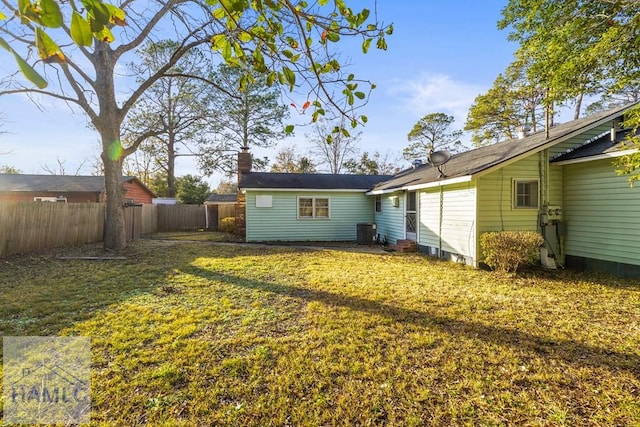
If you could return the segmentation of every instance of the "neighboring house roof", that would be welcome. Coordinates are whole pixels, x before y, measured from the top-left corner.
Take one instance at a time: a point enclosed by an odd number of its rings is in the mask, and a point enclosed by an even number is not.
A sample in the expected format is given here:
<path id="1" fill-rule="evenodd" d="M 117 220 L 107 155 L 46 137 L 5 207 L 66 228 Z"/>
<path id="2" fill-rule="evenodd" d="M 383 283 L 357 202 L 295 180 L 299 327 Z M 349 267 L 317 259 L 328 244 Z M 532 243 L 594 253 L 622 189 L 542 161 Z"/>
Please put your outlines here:
<path id="1" fill-rule="evenodd" d="M 41 175 L 19 174 L 0 174 L 0 191 L 21 192 L 79 192 L 100 193 L 105 190 L 104 176 L 83 176 L 61 175 Z M 156 195 L 136 177 L 128 176 L 122 178 L 122 183 L 132 182 L 136 182 L 152 195 Z"/>
<path id="2" fill-rule="evenodd" d="M 438 169 L 429 165 L 424 165 L 399 173 L 394 178 L 376 185 L 372 193 L 388 192 L 403 188 L 418 188 L 432 186 L 428 184 L 440 185 L 468 180 L 473 176 L 482 172 L 486 172 L 509 161 L 514 161 L 549 147 L 595 126 L 599 125 L 619 116 L 621 114 L 639 103 L 635 103 L 562 124 L 551 128 L 547 139 L 544 131 L 537 132 L 521 139 L 512 139 L 454 155 L 441 168 L 444 178 Z"/>
<path id="3" fill-rule="evenodd" d="M 233 193 L 235 194 L 213 194 L 209 196 L 206 200 L 206 202 L 211 204 L 222 203 L 236 203 L 237 201 L 237 194 Z"/>
<path id="4" fill-rule="evenodd" d="M 338 174 L 311 174 L 279 173 L 251 172 L 244 175 L 239 183 L 239 187 L 243 189 L 279 189 L 283 190 L 287 189 L 328 190 L 368 190 L 377 184 L 392 177 L 388 175 L 360 175 Z"/>
<path id="5" fill-rule="evenodd" d="M 595 158 L 606 157 L 615 157 L 630 149 L 635 151 L 634 147 L 629 147 L 626 142 L 627 136 L 633 132 L 629 129 L 616 131 L 615 137 L 615 141 L 611 141 L 611 134 L 604 135 L 594 140 L 589 141 L 585 144 L 560 155 L 551 160 L 552 163 L 575 161 L 582 160 L 591 160 Z M 635 133 L 640 136 L 640 129 Z"/>

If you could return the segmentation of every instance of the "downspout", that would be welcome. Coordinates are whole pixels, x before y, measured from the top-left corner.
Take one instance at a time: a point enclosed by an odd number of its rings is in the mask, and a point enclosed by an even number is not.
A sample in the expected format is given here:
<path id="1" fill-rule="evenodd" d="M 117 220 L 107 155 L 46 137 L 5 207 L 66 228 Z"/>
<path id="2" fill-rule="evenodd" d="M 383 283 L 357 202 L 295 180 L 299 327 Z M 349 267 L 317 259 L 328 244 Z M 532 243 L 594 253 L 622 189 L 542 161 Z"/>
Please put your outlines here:
<path id="1" fill-rule="evenodd" d="M 547 223 L 548 219 L 547 215 L 547 211 L 549 207 L 549 189 L 550 183 L 548 153 L 548 148 L 539 152 L 539 175 L 541 188 L 540 189 L 540 197 L 543 199 L 538 216 L 538 221 L 540 229 L 540 232 L 544 240 L 544 245 L 555 262 L 559 259 L 547 236 Z M 554 225 L 554 230 L 558 229 Z M 553 264 L 556 265 L 557 261 Z"/>
<path id="2" fill-rule="evenodd" d="M 439 228 L 438 235 L 439 239 L 438 248 L 438 257 L 441 258 L 443 257 L 442 244 L 442 236 L 443 214 L 443 187 L 444 186 L 440 185 L 440 201 L 439 222 Z"/>

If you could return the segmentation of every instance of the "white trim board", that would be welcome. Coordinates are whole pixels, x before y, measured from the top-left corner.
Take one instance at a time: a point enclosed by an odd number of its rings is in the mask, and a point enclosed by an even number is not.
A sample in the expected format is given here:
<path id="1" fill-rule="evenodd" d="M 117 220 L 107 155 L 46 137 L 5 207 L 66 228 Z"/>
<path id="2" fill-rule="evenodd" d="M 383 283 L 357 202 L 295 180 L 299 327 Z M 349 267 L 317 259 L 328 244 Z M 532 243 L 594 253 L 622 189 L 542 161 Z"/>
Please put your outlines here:
<path id="1" fill-rule="evenodd" d="M 599 160 L 613 159 L 627 155 L 630 155 L 639 152 L 640 150 L 636 149 L 626 150 L 613 152 L 609 153 L 605 153 L 597 155 L 566 160 L 562 161 L 552 162 L 551 165 L 565 165 L 581 163 Z"/>

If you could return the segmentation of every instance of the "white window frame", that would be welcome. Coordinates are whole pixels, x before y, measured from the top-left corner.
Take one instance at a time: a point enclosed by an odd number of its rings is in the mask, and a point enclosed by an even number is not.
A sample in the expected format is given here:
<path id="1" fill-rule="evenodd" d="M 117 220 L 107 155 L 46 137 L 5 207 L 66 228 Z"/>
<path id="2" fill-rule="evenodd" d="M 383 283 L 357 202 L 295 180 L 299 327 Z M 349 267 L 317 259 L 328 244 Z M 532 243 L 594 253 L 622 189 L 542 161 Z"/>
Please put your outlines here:
<path id="1" fill-rule="evenodd" d="M 514 209 L 539 209 L 540 205 L 540 180 L 536 178 L 519 178 L 517 179 L 513 179 L 513 196 L 512 203 Z M 518 187 L 519 184 L 531 184 L 536 183 L 537 191 L 535 197 L 536 204 L 527 206 L 520 206 L 518 202 L 519 202 L 519 198 Z"/>
<path id="2" fill-rule="evenodd" d="M 296 205 L 297 209 L 296 212 L 298 220 L 326 220 L 331 218 L 331 204 L 330 197 L 326 196 L 298 196 Z M 312 199 L 312 216 L 300 216 L 300 203 L 301 199 Z M 320 200 L 318 199 L 327 200 L 327 216 L 317 216 L 317 211 L 316 200 Z"/>

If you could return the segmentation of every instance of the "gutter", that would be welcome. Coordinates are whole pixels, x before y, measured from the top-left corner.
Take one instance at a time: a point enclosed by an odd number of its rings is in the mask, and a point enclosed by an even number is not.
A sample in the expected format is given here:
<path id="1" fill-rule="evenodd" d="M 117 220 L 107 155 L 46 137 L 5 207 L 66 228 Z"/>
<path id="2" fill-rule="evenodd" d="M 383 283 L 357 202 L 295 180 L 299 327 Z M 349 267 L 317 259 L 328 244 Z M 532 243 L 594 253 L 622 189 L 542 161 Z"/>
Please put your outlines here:
<path id="1" fill-rule="evenodd" d="M 584 157 L 573 159 L 555 162 L 551 162 L 551 165 L 567 165 L 588 162 L 592 161 L 612 159 L 628 155 L 634 154 L 640 152 L 640 149 L 631 149 L 627 150 L 619 151 L 609 153 L 605 153 L 597 155 Z"/>
<path id="2" fill-rule="evenodd" d="M 474 175 L 465 175 L 459 177 L 447 179 L 421 184 L 403 187 L 405 189 L 408 191 L 412 191 L 424 189 L 442 187 L 455 184 L 469 182 L 473 179 Z"/>
<path id="3" fill-rule="evenodd" d="M 424 189 L 442 187 L 455 184 L 469 182 L 475 177 L 472 175 L 465 175 L 463 176 L 447 179 L 425 183 L 412 185 L 408 185 L 396 187 L 392 189 L 378 190 L 373 190 L 366 193 L 366 195 L 377 195 L 388 194 L 400 191 L 414 191 Z"/>
<path id="4" fill-rule="evenodd" d="M 313 192 L 325 192 L 352 193 L 356 193 L 367 192 L 368 188 L 356 189 L 323 189 L 289 188 L 239 188 L 240 191 L 244 192 L 248 191 L 257 192 Z"/>

